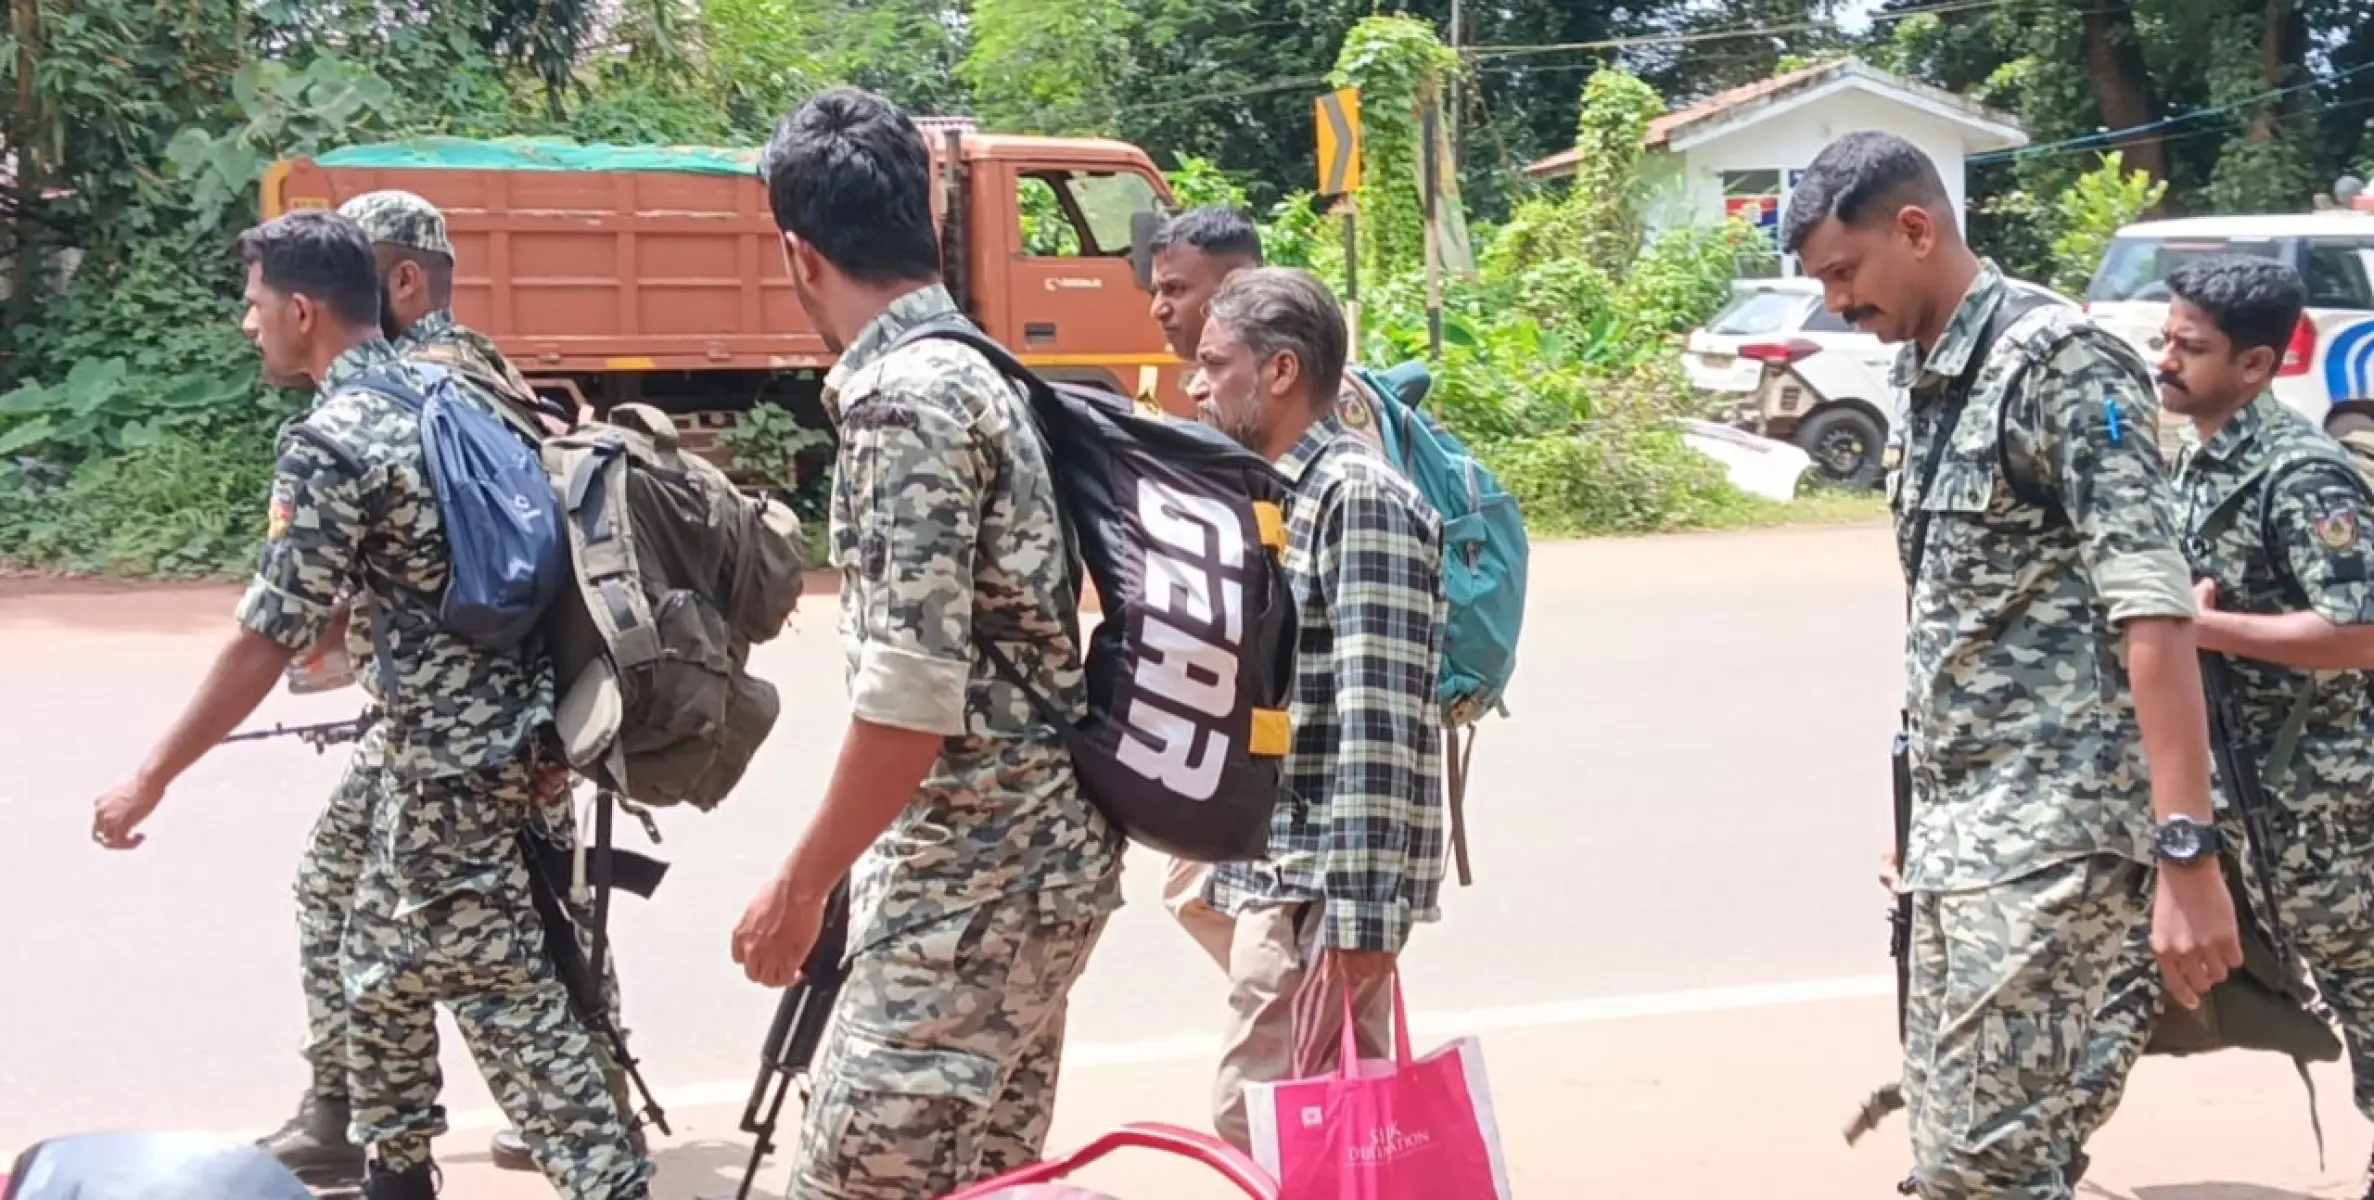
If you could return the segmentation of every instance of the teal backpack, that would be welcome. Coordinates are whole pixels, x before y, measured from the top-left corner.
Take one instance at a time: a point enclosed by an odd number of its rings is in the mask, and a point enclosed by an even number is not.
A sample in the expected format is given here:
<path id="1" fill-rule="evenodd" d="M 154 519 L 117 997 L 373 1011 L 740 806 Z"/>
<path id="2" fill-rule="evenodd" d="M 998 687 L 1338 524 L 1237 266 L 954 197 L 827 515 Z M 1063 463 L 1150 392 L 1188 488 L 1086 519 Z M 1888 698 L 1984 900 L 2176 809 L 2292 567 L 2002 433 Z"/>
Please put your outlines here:
<path id="1" fill-rule="evenodd" d="M 1386 457 L 1411 481 L 1442 518 L 1442 577 L 1449 609 L 1438 692 L 1447 736 L 1446 765 L 1452 846 L 1461 885 L 1472 884 L 1465 833 L 1464 798 L 1478 721 L 1489 712 L 1509 715 L 1503 698 L 1513 673 L 1522 620 L 1529 544 L 1518 505 L 1494 476 L 1464 444 L 1419 407 L 1432 382 L 1425 362 L 1417 359 L 1380 372 L 1354 365 L 1347 368 L 1377 401 Z"/>

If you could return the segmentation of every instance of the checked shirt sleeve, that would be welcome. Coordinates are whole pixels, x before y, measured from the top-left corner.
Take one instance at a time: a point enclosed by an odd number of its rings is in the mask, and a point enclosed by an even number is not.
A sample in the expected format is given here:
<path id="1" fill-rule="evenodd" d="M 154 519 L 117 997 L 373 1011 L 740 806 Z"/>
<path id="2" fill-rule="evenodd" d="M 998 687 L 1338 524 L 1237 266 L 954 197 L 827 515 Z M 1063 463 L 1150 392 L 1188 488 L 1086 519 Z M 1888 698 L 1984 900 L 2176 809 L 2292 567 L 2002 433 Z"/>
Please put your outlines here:
<path id="1" fill-rule="evenodd" d="M 1313 570 L 1333 621 L 1332 661 L 1340 739 L 1333 762 L 1322 878 L 1328 915 L 1324 944 L 1333 949 L 1399 951 L 1440 867 L 1444 819 L 1440 781 L 1440 734 L 1436 690 L 1444 608 L 1439 567 L 1439 532 L 1437 519 L 1385 485 L 1354 476 L 1345 480 L 1320 524 Z"/>

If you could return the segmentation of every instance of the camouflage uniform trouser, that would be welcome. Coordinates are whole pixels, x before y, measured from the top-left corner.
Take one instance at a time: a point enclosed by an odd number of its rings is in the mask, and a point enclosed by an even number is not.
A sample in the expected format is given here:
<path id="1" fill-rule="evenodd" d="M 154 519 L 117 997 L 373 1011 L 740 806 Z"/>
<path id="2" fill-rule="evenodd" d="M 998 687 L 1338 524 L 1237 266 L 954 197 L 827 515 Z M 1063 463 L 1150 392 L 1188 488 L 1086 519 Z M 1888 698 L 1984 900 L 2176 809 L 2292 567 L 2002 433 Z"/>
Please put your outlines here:
<path id="1" fill-rule="evenodd" d="M 371 1143 L 373 1157 L 395 1171 L 428 1159 L 431 1139 L 445 1131 L 435 1016 L 440 1002 L 451 1010 L 491 1090 L 563 1200 L 609 1200 L 642 1195 L 653 1167 L 631 1144 L 626 1119 L 605 1078 L 605 1058 L 591 1032 L 576 1018 L 547 954 L 516 834 L 532 818 L 550 827 L 554 814 L 535 815 L 531 773 L 524 758 L 486 772 L 389 786 L 372 816 L 371 842 L 347 927 L 344 982 L 351 1010 L 348 1058 L 355 1141 Z M 574 839 L 573 825 L 562 819 L 552 835 Z"/>
<path id="2" fill-rule="evenodd" d="M 374 727 L 357 747 L 310 836 L 296 879 L 301 981 L 306 1000 L 308 1024 L 305 1056 L 311 1069 L 310 1095 L 316 1099 L 346 1101 L 351 1093 L 346 1079 L 349 1006 L 342 978 L 343 945 L 348 918 L 370 840 L 372 799 L 384 784 L 382 727 Z M 596 1040 L 610 1085 L 623 1110 L 632 1110 L 628 1085 L 606 1041 Z M 615 954 L 604 961 L 605 1000 L 613 1027 L 621 1021 Z M 582 920 L 579 929 L 581 952 L 591 956 L 590 908 L 571 904 Z M 546 827 L 567 832 L 574 831 L 565 811 L 550 815 Z"/>
<path id="3" fill-rule="evenodd" d="M 347 1068 L 348 1005 L 341 973 L 342 949 L 350 909 L 369 844 L 372 802 L 383 782 L 384 743 L 381 726 L 373 726 L 355 748 L 337 786 L 313 828 L 297 874 L 295 886 L 301 977 L 307 1012 L 305 1056 L 311 1068 L 310 1095 L 319 1100 L 342 1101 L 348 1098 Z"/>
<path id="4" fill-rule="evenodd" d="M 2137 926 L 2149 924 L 2151 873 L 2140 864 L 2104 855 L 2059 863 L 2008 882 L 1973 891 L 1915 894 L 1903 1089 L 1911 1122 L 1916 1175 L 1926 1200 L 2068 1200 L 2074 1193 L 2065 1171 L 2079 1149 L 2083 1121 L 2094 1103 L 2078 1089 L 2098 1013 Z M 2130 1065 L 2143 1046 L 2139 1032 L 2120 1053 Z"/>
<path id="5" fill-rule="evenodd" d="M 804 1116 L 798 1162 L 787 1200 L 925 1200 L 1038 1161 L 1052 1116 L 1070 993 L 1110 915 L 1091 886 L 1008 896 L 888 938 L 856 953 L 816 1064 L 816 1086 Z"/>
<path id="6" fill-rule="evenodd" d="M 2352 1069 L 2356 1107 L 2374 1121 L 2374 818 L 2361 802 L 2272 815 L 2276 931 L 2302 960 L 2318 995 L 2339 1022 Z M 2145 934 L 2135 939 L 2097 1025 L 2119 1037 L 2136 1028 L 2148 1033 L 2163 1004 L 2163 981 Z M 2089 1136 L 2109 1120 L 2123 1094 L 2126 1076 L 2098 1038 L 2085 1075 L 2101 1097 L 2099 1109 L 2088 1113 L 2085 1131 Z M 2220 813 L 2220 830 L 2243 863 L 2243 881 L 2254 911 L 2267 914 L 2269 898 L 2237 815 Z"/>

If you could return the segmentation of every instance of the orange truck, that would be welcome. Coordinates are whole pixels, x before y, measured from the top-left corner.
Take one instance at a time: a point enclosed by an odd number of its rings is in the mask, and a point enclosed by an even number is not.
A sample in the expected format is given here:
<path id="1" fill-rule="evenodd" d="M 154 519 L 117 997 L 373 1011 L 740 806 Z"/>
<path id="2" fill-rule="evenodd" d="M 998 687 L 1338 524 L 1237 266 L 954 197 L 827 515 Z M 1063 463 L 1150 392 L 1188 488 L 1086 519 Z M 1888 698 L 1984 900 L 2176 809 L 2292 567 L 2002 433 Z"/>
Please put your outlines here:
<path id="1" fill-rule="evenodd" d="M 556 141 L 429 139 L 349 148 L 275 162 L 261 182 L 263 216 L 304 208 L 333 208 L 359 193 L 393 187 L 417 192 L 444 211 L 456 256 L 454 310 L 459 321 L 488 335 L 539 390 L 577 409 L 643 401 L 672 414 L 694 449 L 711 450 L 715 433 L 756 402 L 770 400 L 817 427 L 822 376 L 834 360 L 795 297 L 753 149 L 579 145 Z M 1149 314 L 1145 286 L 1145 244 L 1172 194 L 1146 152 L 1125 142 L 986 135 L 961 118 L 920 121 L 934 152 L 934 205 L 947 283 L 967 314 L 1039 372 L 1180 408 L 1181 369 Z"/>

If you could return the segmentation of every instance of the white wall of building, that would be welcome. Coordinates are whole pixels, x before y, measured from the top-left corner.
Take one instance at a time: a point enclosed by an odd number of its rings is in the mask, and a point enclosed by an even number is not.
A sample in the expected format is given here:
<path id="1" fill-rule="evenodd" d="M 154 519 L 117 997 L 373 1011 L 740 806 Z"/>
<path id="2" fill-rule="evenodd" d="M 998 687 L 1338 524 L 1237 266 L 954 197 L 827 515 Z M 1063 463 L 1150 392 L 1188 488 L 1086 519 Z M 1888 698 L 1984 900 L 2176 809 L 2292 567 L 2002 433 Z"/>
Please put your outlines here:
<path id="1" fill-rule="evenodd" d="M 1995 147 L 1971 145 L 1976 131 L 1879 94 L 1848 88 L 1759 121 L 1745 123 L 1714 139 L 1681 152 L 1658 151 L 1649 213 L 1652 227 L 1662 228 L 1684 223 L 1719 222 L 1725 214 L 1725 172 L 1777 170 L 1785 196 L 1793 171 L 1800 171 L 1829 141 L 1856 130 L 1879 129 L 1907 138 L 1936 161 L 1958 217 L 1965 212 L 1965 157 Z"/>

